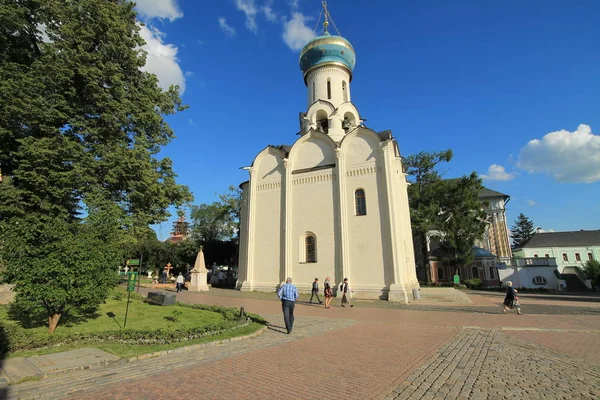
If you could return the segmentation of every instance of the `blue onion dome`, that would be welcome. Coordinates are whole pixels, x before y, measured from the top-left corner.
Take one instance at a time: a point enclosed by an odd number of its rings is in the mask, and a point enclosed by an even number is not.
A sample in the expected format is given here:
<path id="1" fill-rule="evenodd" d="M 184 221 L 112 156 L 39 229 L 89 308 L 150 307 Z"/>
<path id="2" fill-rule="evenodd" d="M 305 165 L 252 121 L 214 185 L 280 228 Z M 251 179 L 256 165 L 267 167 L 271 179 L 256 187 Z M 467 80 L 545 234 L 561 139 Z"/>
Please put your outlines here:
<path id="1" fill-rule="evenodd" d="M 305 82 L 309 72 L 318 67 L 329 65 L 336 65 L 347 69 L 350 74 L 350 81 L 352 78 L 352 72 L 354 68 L 356 59 L 355 50 L 348 40 L 340 36 L 329 34 L 326 30 L 321 36 L 317 36 L 304 46 L 300 55 L 299 64 L 304 76 Z"/>

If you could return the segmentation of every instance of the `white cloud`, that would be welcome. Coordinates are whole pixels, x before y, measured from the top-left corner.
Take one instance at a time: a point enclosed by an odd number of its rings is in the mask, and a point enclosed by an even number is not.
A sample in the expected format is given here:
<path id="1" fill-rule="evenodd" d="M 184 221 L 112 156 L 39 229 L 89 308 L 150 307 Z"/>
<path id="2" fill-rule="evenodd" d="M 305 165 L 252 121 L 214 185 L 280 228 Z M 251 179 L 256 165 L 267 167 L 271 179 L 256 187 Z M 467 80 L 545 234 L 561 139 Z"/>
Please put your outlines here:
<path id="1" fill-rule="evenodd" d="M 526 200 L 529 206 L 534 206 L 538 204 L 533 200 L 527 199 L 529 200 Z"/>
<path id="2" fill-rule="evenodd" d="M 488 167 L 488 173 L 481 175 L 482 179 L 487 180 L 507 181 L 512 180 L 515 176 L 515 172 L 507 173 L 504 167 L 496 164 L 493 164 Z"/>
<path id="3" fill-rule="evenodd" d="M 291 9 L 293 10 L 297 10 L 299 6 L 299 0 L 289 0 L 288 3 Z"/>
<path id="4" fill-rule="evenodd" d="M 137 13 L 143 19 L 147 20 L 155 18 L 166 19 L 171 21 L 184 16 L 178 5 L 176 0 L 135 0 Z"/>
<path id="5" fill-rule="evenodd" d="M 197 124 L 190 118 L 189 117 L 188 122 L 189 124 L 193 126 L 197 126 Z"/>
<path id="6" fill-rule="evenodd" d="M 178 48 L 171 44 L 167 44 L 163 43 L 164 33 L 157 29 L 149 25 L 141 26 L 140 35 L 147 43 L 141 48 L 147 52 L 146 65 L 141 69 L 157 75 L 159 82 L 159 86 L 165 90 L 171 85 L 180 85 L 180 93 L 185 92 L 185 78 L 183 72 L 178 64 L 177 54 Z"/>
<path id="7" fill-rule="evenodd" d="M 315 36 L 314 31 L 307 26 L 306 22 L 311 20 L 312 18 L 297 12 L 294 12 L 291 19 L 284 24 L 283 40 L 289 48 L 295 51 L 299 50 Z"/>
<path id="8" fill-rule="evenodd" d="M 245 25 L 251 32 L 257 34 L 258 30 L 258 27 L 256 23 L 256 17 L 258 10 L 255 5 L 254 0 L 235 0 L 236 8 L 244 13 L 246 18 Z"/>
<path id="9" fill-rule="evenodd" d="M 277 22 L 278 18 L 278 17 L 277 13 L 273 11 L 272 5 L 273 1 L 269 0 L 265 2 L 265 3 L 261 8 L 261 10 L 266 19 L 271 22 Z"/>
<path id="10" fill-rule="evenodd" d="M 551 229 L 545 230 L 540 227 L 537 227 L 536 230 L 537 233 L 544 233 L 555 232 L 555 230 Z"/>
<path id="11" fill-rule="evenodd" d="M 225 17 L 219 17 L 218 21 L 221 29 L 226 35 L 230 37 L 234 37 L 236 34 L 236 29 L 231 26 L 227 24 L 226 19 Z"/>
<path id="12" fill-rule="evenodd" d="M 593 134 L 590 125 L 580 124 L 575 132 L 562 130 L 546 134 L 541 140 L 537 139 L 530 140 L 520 151 L 518 165 L 530 173 L 540 172 L 553 177 L 556 181 L 566 183 L 591 183 L 600 181 L 600 136 Z"/>

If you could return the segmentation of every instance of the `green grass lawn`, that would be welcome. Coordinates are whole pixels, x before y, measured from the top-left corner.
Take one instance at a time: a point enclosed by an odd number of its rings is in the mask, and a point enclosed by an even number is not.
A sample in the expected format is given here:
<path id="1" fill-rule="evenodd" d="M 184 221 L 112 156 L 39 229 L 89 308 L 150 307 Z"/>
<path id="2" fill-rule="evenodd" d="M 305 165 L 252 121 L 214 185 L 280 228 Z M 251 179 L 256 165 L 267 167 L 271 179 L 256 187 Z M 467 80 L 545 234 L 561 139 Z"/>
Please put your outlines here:
<path id="1" fill-rule="evenodd" d="M 144 303 L 141 296 L 133 294 L 130 300 L 126 330 L 143 331 L 160 329 L 168 331 L 218 324 L 224 321 L 223 315 L 219 313 L 179 306 L 156 306 Z M 94 347 L 122 357 L 126 357 L 185 346 L 193 344 L 219 340 L 235 336 L 246 335 L 259 329 L 262 325 L 253 323 L 248 326 L 231 332 L 168 344 L 129 344 L 117 342 L 102 342 L 72 343 L 40 349 L 14 351 L 8 357 L 16 357 L 45 354 L 85 347 Z M 76 323 L 61 320 L 54 334 L 58 337 L 67 337 L 76 333 L 93 333 L 111 331 L 119 331 L 123 329 L 125 313 L 127 304 L 127 294 L 122 288 L 118 288 L 113 291 L 104 304 L 84 322 Z M 0 307 L 0 321 L 7 325 L 17 326 L 19 331 L 29 337 L 43 337 L 48 335 L 47 327 L 23 328 L 18 322 L 8 319 L 8 307 Z"/>

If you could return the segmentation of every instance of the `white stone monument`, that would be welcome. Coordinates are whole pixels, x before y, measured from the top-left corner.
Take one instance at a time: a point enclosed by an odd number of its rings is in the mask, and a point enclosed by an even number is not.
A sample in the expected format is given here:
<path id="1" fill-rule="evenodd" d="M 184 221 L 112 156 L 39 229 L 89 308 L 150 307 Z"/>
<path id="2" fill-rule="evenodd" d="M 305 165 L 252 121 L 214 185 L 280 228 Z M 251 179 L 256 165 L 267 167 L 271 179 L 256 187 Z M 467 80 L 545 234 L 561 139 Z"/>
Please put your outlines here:
<path id="1" fill-rule="evenodd" d="M 202 245 L 199 251 L 195 262 L 194 267 L 191 272 L 191 282 L 188 291 L 208 291 L 207 278 L 208 271 L 206 268 Z"/>

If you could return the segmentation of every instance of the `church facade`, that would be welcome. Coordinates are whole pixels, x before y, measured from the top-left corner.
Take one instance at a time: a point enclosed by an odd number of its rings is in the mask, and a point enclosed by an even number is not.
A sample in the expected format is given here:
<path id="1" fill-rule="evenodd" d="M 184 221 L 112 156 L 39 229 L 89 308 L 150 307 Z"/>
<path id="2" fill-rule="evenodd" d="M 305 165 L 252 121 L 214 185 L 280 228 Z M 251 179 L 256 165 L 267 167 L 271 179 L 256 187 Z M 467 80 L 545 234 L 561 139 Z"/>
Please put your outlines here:
<path id="1" fill-rule="evenodd" d="M 397 142 L 390 131 L 376 132 L 364 126 L 358 110 L 352 101 L 350 88 L 355 62 L 355 50 L 344 37 L 328 34 L 326 21 L 323 34 L 310 41 L 301 51 L 300 64 L 307 90 L 307 111 L 300 114 L 300 136 L 293 145 L 268 146 L 258 154 L 249 168 L 249 180 L 240 185 L 243 191 L 240 227 L 240 250 L 237 289 L 247 291 L 274 291 L 288 277 L 292 277 L 299 290 L 309 292 L 314 279 L 330 277 L 334 288 L 347 277 L 356 298 L 381 299 L 408 303 L 411 290 L 419 287 L 416 275 L 407 191 L 407 183 Z"/>

